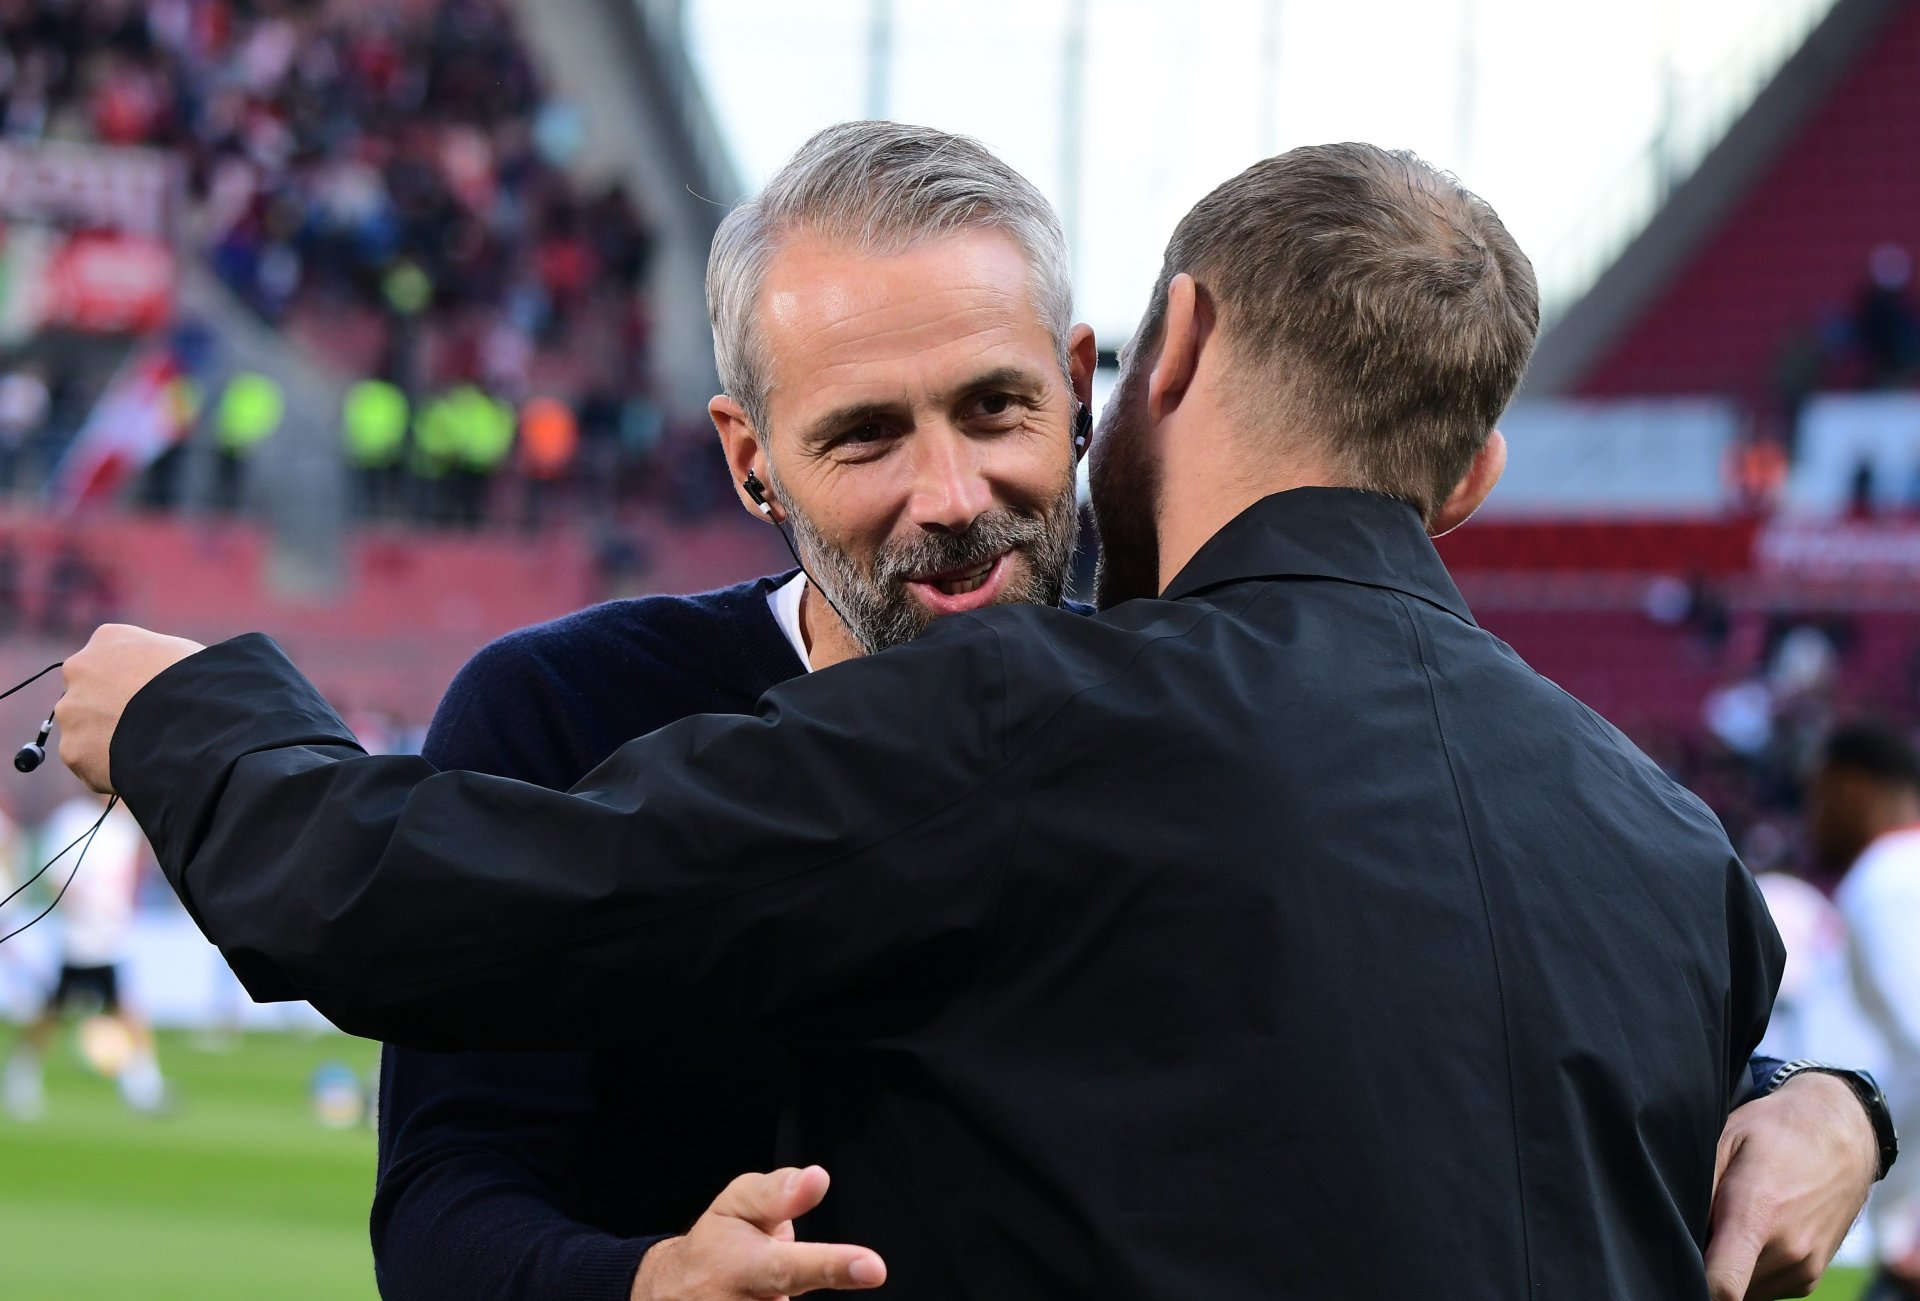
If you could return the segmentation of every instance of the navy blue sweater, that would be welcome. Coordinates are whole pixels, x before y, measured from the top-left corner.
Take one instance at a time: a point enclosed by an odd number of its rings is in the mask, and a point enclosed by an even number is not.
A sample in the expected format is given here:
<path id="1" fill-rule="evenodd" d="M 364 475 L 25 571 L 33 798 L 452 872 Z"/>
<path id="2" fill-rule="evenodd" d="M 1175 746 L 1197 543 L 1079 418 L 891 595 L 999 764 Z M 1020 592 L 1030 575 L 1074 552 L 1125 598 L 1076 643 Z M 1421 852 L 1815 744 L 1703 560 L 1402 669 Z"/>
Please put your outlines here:
<path id="1" fill-rule="evenodd" d="M 661 1236 L 684 1231 L 733 1176 L 774 1166 L 774 1138 L 787 1064 L 772 1043 L 740 1035 L 660 1052 L 646 1041 L 646 1009 L 636 1008 L 633 1044 L 617 1053 L 438 1053 L 389 1048 L 383 1057 L 379 1178 L 372 1216 L 373 1252 L 382 1295 L 394 1301 L 434 1298 L 626 1298 L 644 1249 Z M 747 713 L 764 690 L 805 670 L 768 608 L 767 597 L 790 573 L 698 596 L 659 596 L 612 602 L 503 637 L 482 650 L 456 677 L 433 720 L 423 752 L 434 765 L 503 775 L 558 789 L 568 788 L 628 740 L 694 713 Z"/>

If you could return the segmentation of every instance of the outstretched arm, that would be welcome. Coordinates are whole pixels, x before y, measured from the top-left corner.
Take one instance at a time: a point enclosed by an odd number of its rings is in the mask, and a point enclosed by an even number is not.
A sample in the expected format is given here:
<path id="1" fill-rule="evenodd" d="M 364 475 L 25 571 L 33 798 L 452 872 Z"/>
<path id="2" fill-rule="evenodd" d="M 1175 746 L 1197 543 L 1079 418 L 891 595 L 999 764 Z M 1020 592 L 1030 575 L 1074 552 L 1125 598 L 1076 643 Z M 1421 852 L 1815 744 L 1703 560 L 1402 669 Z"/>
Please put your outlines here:
<path id="1" fill-rule="evenodd" d="M 1003 858 L 1021 809 L 1018 797 L 994 798 L 1006 755 L 998 647 L 991 630 L 951 619 L 916 645 L 789 683 L 770 693 L 757 716 L 695 717 L 630 743 L 568 794 L 466 772 L 437 772 L 419 758 L 365 756 L 325 701 L 265 637 L 248 636 L 205 650 L 131 629 L 105 630 L 66 666 L 62 754 L 92 784 L 116 786 L 143 824 L 174 889 L 256 998 L 305 997 L 348 1031 L 429 1047 L 584 1046 L 626 1037 L 636 1000 L 647 999 L 650 1031 L 669 1035 L 780 1019 L 789 1032 L 831 1027 L 854 993 L 900 981 L 966 978 L 910 961 L 927 944 L 974 933 L 992 905 L 972 865 Z"/>

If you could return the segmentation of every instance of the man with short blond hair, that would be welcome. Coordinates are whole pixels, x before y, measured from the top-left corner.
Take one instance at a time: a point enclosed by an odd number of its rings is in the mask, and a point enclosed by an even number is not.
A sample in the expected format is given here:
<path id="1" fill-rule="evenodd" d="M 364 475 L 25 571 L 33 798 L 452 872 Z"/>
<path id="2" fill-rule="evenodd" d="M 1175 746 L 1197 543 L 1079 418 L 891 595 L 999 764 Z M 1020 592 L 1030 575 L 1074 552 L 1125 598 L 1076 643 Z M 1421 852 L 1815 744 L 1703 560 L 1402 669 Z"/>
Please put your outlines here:
<path id="1" fill-rule="evenodd" d="M 1486 201 L 1410 154 L 1358 143 L 1304 147 L 1255 165 L 1205 198 L 1181 221 L 1170 240 L 1140 336 L 1154 341 L 1165 323 L 1166 290 L 1175 274 L 1188 273 L 1207 287 L 1228 326 L 1235 356 L 1258 381 L 1249 384 L 1241 420 L 1263 427 L 1273 403 L 1314 411 L 1320 418 L 1313 435 L 1353 484 L 1436 508 L 1459 480 L 1511 397 L 1513 378 L 1526 364 L 1539 324 L 1533 268 Z"/>

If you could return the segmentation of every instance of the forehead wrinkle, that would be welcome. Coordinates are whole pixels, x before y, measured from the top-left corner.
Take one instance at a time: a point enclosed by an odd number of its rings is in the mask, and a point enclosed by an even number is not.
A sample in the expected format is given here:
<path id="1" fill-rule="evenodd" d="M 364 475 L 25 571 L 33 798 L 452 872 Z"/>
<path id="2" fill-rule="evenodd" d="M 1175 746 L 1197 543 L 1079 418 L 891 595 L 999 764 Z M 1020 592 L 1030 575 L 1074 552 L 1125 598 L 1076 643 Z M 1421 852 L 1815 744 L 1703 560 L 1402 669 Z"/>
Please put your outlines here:
<path id="1" fill-rule="evenodd" d="M 965 385 L 983 371 L 1005 367 L 1046 373 L 1052 356 L 1043 339 L 1036 341 L 1038 355 L 1022 341 L 1020 323 L 996 312 L 978 310 L 965 313 L 964 329 L 956 329 L 956 316 L 920 323 L 889 335 L 864 334 L 830 343 L 822 352 L 801 362 L 786 354 L 776 360 L 776 368 L 788 382 L 788 393 L 805 391 L 807 408 L 818 410 L 855 401 L 912 406 L 917 394 L 947 398 L 954 395 L 942 391 L 947 384 Z M 884 353 L 877 352 L 874 345 L 880 337 L 888 341 Z M 799 365 L 804 365 L 805 385 L 795 382 Z M 938 339 L 926 337 L 937 331 Z"/>
<path id="2" fill-rule="evenodd" d="M 854 256 L 851 264 L 830 246 L 789 246 L 766 288 L 762 311 L 770 363 L 768 399 L 789 408 L 775 424 L 851 405 L 910 406 L 939 389 L 996 367 L 1049 369 L 1056 350 L 1050 329 L 1034 302 L 1031 272 L 1019 250 L 997 247 L 1003 236 L 979 248 L 963 249 L 957 262 L 949 256 L 929 265 L 916 249 L 898 259 Z"/>
<path id="3" fill-rule="evenodd" d="M 804 340 L 821 343 L 830 351 L 872 343 L 891 337 L 901 339 L 903 347 L 918 349 L 927 345 L 924 335 L 947 332 L 960 322 L 968 334 L 995 327 L 1018 328 L 1019 324 L 1008 295 L 990 286 L 969 285 L 926 289 L 901 298 L 889 296 L 880 301 L 857 305 L 843 303 L 841 311 L 809 313 L 826 319 L 806 320 L 797 312 L 783 322 Z"/>
<path id="4" fill-rule="evenodd" d="M 870 359 L 852 359 L 811 369 L 809 374 L 813 382 L 806 404 L 813 412 L 860 406 L 910 409 L 923 400 L 939 405 L 952 400 L 982 375 L 998 369 L 1029 370 L 1020 357 L 1007 357 L 1008 339 L 982 338 L 975 334 L 963 351 L 952 344 L 940 350 L 940 377 L 929 376 L 926 366 L 915 366 L 911 371 L 896 371 L 879 380 L 871 374 L 874 364 Z"/>
<path id="5" fill-rule="evenodd" d="M 994 319 L 960 320 L 951 317 L 930 326 L 916 327 L 879 336 L 870 335 L 833 342 L 808 362 L 812 374 L 841 369 L 892 366 L 916 360 L 927 361 L 968 355 L 1013 343 L 1019 337 L 1006 321 Z M 884 344 L 884 353 L 875 346 Z M 928 337 L 937 329 L 938 337 Z"/>

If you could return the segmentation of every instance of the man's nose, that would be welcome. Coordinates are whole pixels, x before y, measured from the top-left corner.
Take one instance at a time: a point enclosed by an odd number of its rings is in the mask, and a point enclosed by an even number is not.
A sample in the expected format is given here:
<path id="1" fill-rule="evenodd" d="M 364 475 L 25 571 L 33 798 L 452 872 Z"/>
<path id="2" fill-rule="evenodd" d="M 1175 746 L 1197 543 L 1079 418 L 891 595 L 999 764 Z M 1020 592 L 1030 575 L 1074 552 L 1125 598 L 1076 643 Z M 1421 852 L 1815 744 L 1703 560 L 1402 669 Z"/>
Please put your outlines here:
<path id="1" fill-rule="evenodd" d="M 910 506 L 913 522 L 932 532 L 962 533 L 981 515 L 993 506 L 993 493 L 980 461 L 979 449 L 955 431 L 945 431 L 920 441 L 914 496 Z"/>

